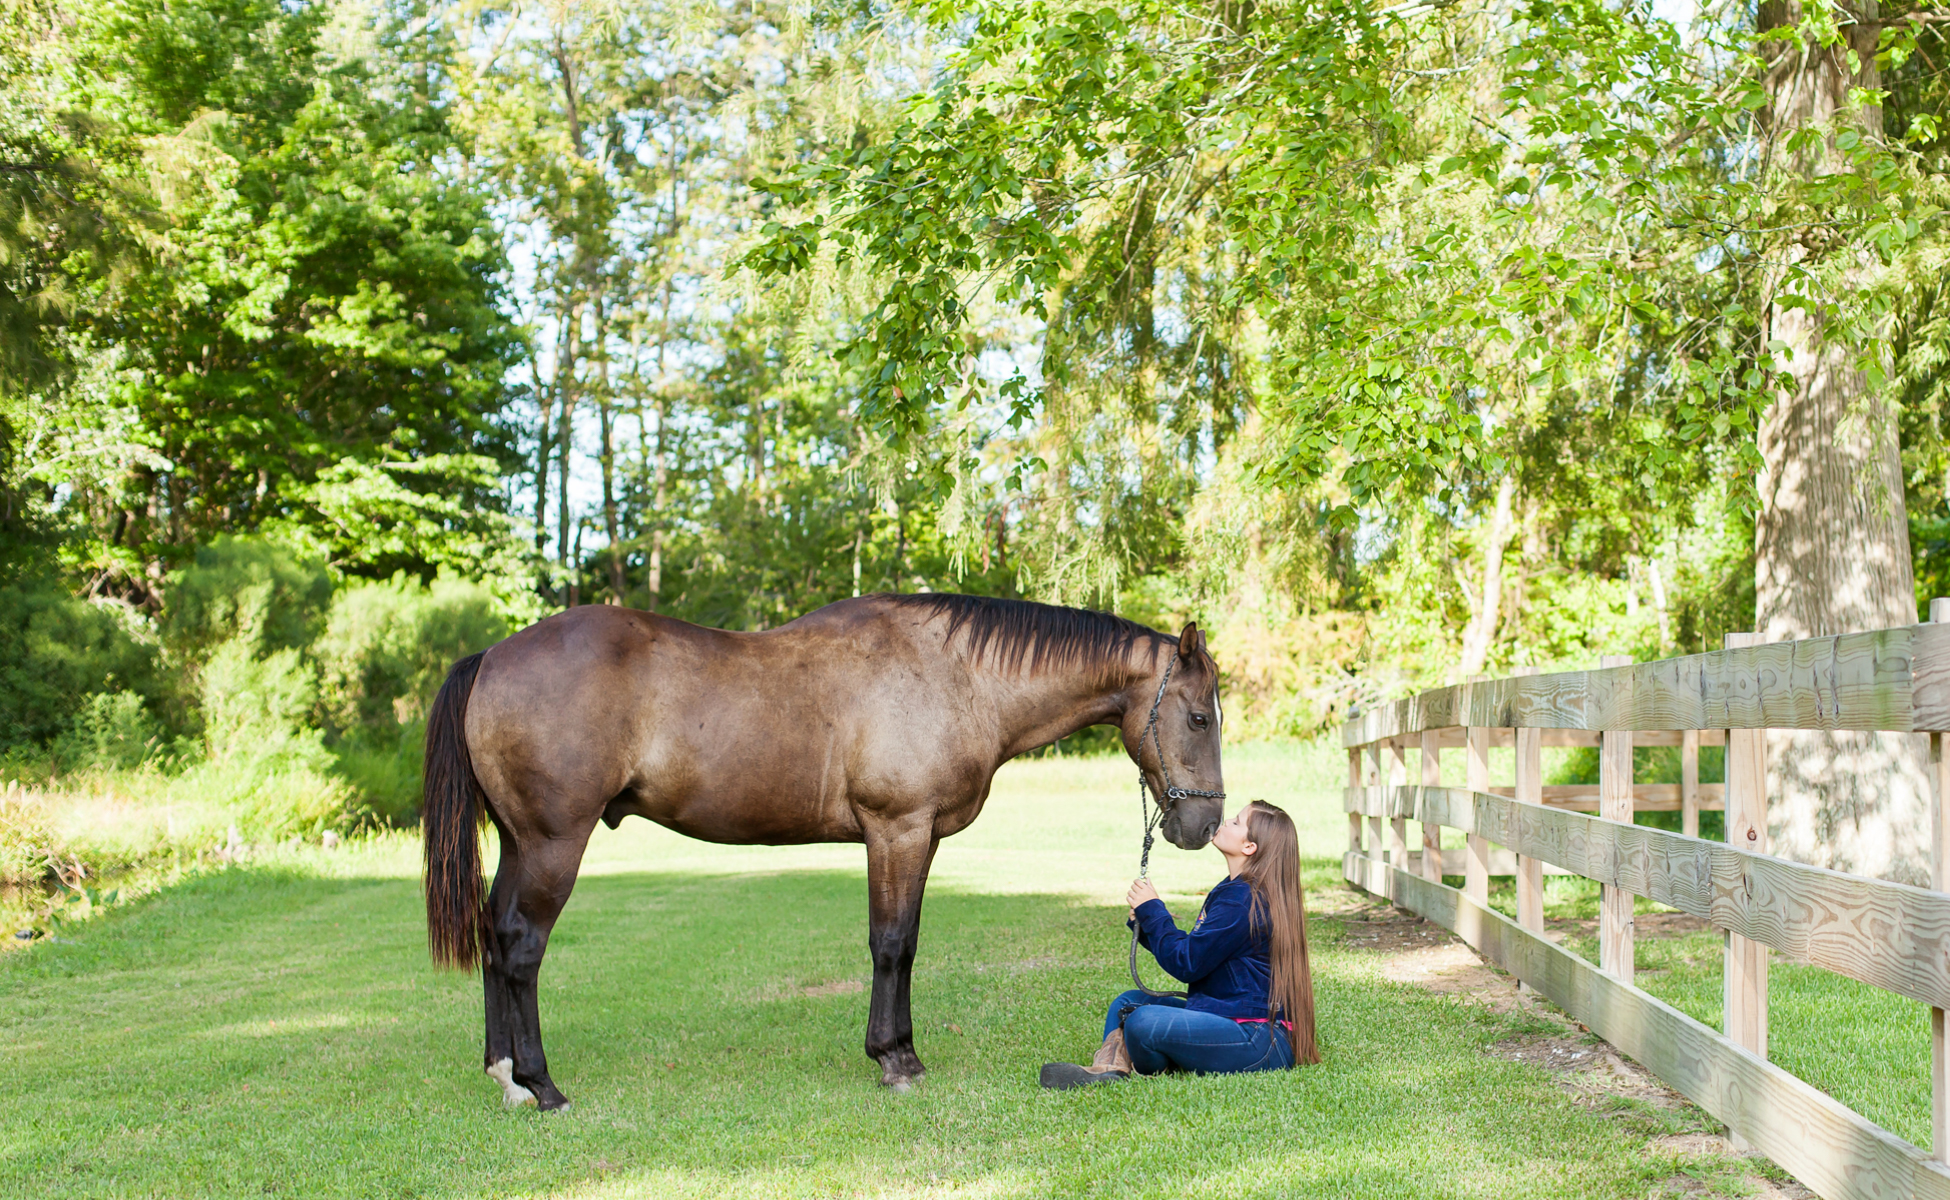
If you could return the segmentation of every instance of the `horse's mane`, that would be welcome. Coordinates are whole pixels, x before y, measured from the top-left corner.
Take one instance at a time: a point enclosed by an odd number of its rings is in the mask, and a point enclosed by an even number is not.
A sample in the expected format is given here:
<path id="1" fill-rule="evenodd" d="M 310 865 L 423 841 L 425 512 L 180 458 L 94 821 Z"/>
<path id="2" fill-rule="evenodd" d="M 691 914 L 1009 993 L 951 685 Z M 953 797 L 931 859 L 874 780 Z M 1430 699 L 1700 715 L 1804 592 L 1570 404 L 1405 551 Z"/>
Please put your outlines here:
<path id="1" fill-rule="evenodd" d="M 1150 639 L 1154 653 L 1158 643 L 1176 646 L 1179 639 L 1112 614 L 1027 601 L 943 593 L 887 594 L 884 599 L 898 606 L 926 609 L 930 616 L 948 617 L 948 641 L 965 629 L 970 655 L 975 661 L 991 655 L 991 662 L 1016 671 L 1026 663 L 1033 670 L 1111 660 L 1122 661 L 1141 639 Z"/>

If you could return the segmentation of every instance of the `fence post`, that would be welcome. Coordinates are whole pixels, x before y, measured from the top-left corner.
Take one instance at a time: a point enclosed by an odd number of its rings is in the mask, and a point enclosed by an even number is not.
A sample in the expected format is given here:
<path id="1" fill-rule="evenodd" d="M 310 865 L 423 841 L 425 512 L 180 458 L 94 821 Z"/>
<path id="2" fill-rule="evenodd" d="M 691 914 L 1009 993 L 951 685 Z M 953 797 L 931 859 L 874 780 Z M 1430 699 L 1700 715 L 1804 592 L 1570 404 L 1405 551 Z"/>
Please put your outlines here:
<path id="1" fill-rule="evenodd" d="M 1424 878 L 1440 884 L 1442 875 L 1441 825 L 1422 820 L 1421 829 L 1423 846 L 1422 873 Z M 1422 787 L 1436 787 L 1440 785 L 1440 747 L 1439 732 L 1433 729 L 1423 730 L 1420 736 L 1420 775 Z"/>
<path id="2" fill-rule="evenodd" d="M 1931 1155 L 1937 1162 L 1950 1162 L 1950 1048 L 1946 1044 L 1946 1014 L 1944 1009 L 1931 1007 L 1932 1046 L 1932 1136 Z M 1950 821 L 1945 812 L 1946 798 L 1950 798 L 1950 754 L 1945 754 L 1944 733 L 1934 733 L 1930 736 L 1934 794 L 1932 806 L 1933 890 L 1950 891 Z M 1935 624 L 1950 621 L 1950 599 L 1934 598 L 1930 605 L 1930 621 Z"/>
<path id="3" fill-rule="evenodd" d="M 1349 829 L 1349 851 L 1358 854 L 1362 852 L 1362 816 L 1358 810 L 1351 810 L 1347 813 Z M 1348 750 L 1349 762 L 1348 785 L 1351 789 L 1361 787 L 1362 765 L 1362 750 L 1357 747 Z"/>
<path id="4" fill-rule="evenodd" d="M 1699 837 L 1699 730 L 1686 730 L 1681 732 L 1681 811 L 1682 835 L 1690 837 Z"/>
<path id="5" fill-rule="evenodd" d="M 1479 833 L 1471 832 L 1466 835 L 1465 896 L 1481 905 L 1487 906 L 1489 841 Z M 1486 792 L 1489 786 L 1488 753 L 1491 732 L 1489 728 L 1469 726 L 1466 735 L 1467 753 L 1466 786 L 1472 793 Z M 1472 684 L 1483 681 L 1486 676 L 1476 675 L 1467 680 Z"/>
<path id="6" fill-rule="evenodd" d="M 1406 871 L 1408 866 L 1408 855 L 1406 841 L 1406 818 L 1394 814 L 1389 821 L 1388 846 L 1388 861 L 1392 867 Z M 1389 742 L 1390 756 L 1388 783 L 1391 789 L 1403 787 L 1408 783 L 1405 739 L 1397 737 Z"/>
<path id="7" fill-rule="evenodd" d="M 1386 777 L 1383 768 L 1383 756 L 1386 742 L 1378 741 L 1369 746 L 1370 767 L 1368 774 L 1370 788 L 1383 786 Z M 1385 861 L 1384 856 L 1385 839 L 1383 833 L 1383 818 L 1379 815 L 1368 816 L 1369 836 L 1368 840 L 1370 856 L 1379 861 Z"/>
<path id="8" fill-rule="evenodd" d="M 1768 851 L 1765 780 L 1765 730 L 1756 729 L 1728 730 L 1726 747 L 1725 820 L 1727 843 L 1760 854 Z M 1763 1058 L 1767 1055 L 1768 980 L 1767 945 L 1727 932 L 1724 962 L 1723 1032 L 1731 1040 Z M 1763 644 L 1758 633 L 1728 633 L 1724 639 L 1727 650 Z M 1734 1137 L 1736 1148 L 1747 1149 L 1742 1138 Z"/>
<path id="9" fill-rule="evenodd" d="M 1514 732 L 1515 762 L 1515 798 L 1518 803 L 1541 805 L 1541 729 L 1517 727 Z M 1534 857 L 1518 855 L 1516 859 L 1516 908 L 1518 924 L 1525 929 L 1541 934 L 1544 930 L 1542 882 L 1542 862 Z M 1518 667 L 1513 674 L 1520 677 L 1537 675 L 1541 670 L 1534 666 Z"/>
<path id="10" fill-rule="evenodd" d="M 1631 731 L 1602 731 L 1601 736 L 1600 767 L 1600 817 L 1630 825 L 1633 821 L 1633 737 Z M 1634 975 L 1633 895 L 1614 885 L 1605 884 L 1601 888 L 1600 937 L 1600 964 L 1602 969 L 1629 984 Z M 1628 656 L 1609 655 L 1601 657 L 1601 669 L 1632 665 Z"/>

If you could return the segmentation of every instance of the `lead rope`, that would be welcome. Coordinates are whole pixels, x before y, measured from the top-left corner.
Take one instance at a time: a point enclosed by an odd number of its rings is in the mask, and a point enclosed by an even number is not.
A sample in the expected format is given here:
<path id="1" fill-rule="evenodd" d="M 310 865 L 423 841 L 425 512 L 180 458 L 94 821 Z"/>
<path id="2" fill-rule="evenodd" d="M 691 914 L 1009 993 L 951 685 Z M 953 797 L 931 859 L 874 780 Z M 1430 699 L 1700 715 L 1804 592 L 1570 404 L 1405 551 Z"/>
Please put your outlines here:
<path id="1" fill-rule="evenodd" d="M 1144 822 L 1140 869 L 1140 879 L 1148 879 L 1148 861 L 1154 838 L 1154 833 L 1164 814 L 1164 807 L 1160 805 L 1155 815 L 1151 811 L 1149 787 L 1141 770 L 1139 774 L 1141 814 Z M 1138 969 L 1139 925 L 1133 924 L 1129 952 L 1129 970 L 1132 981 L 1138 989 L 1151 996 L 1187 998 L 1187 993 L 1182 991 L 1162 991 L 1150 988 L 1141 978 Z"/>
<path id="2" fill-rule="evenodd" d="M 1156 814 L 1151 811 L 1152 791 L 1141 765 L 1138 776 L 1143 833 L 1139 879 L 1148 879 L 1148 864 L 1156 830 L 1170 806 L 1187 797 L 1194 796 L 1225 799 L 1225 792 L 1180 788 L 1173 785 L 1157 728 L 1159 708 L 1177 662 L 1177 654 L 1172 654 L 1150 710 L 1145 730 L 1140 738 L 1140 757 L 1145 740 L 1150 740 L 1154 747 L 1165 787 L 1165 797 L 1158 802 Z M 1188 998 L 1184 991 L 1161 991 L 1148 987 L 1140 977 L 1137 965 L 1139 943 L 1137 926 L 1133 924 L 1129 955 L 1130 977 L 1137 988 L 1150 996 Z"/>

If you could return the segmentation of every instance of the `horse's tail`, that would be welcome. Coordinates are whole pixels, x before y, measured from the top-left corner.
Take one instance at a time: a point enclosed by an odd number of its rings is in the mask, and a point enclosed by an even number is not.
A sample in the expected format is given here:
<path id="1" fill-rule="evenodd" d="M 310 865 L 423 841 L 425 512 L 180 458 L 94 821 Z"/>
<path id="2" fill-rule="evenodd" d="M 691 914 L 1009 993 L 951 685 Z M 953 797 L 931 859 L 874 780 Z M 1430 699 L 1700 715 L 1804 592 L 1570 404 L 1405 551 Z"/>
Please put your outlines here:
<path id="1" fill-rule="evenodd" d="M 421 820 L 425 859 L 424 887 L 430 953 L 437 964 L 470 970 L 479 966 L 486 943 L 487 922 L 478 832 L 486 817 L 485 803 L 466 742 L 465 723 L 468 701 L 483 656 L 478 652 L 457 662 L 438 692 L 430 713 L 426 732 Z"/>

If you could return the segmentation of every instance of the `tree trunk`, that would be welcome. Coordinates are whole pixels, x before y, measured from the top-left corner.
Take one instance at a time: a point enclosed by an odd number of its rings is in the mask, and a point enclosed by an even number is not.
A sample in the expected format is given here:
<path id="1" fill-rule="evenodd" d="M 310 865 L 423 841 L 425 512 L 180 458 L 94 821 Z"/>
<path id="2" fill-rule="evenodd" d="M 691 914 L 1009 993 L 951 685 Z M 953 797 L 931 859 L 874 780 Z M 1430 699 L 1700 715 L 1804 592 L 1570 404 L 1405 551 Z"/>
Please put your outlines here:
<path id="1" fill-rule="evenodd" d="M 560 340 L 555 375 L 558 401 L 557 464 L 558 488 L 558 564 L 566 568 L 569 564 L 571 521 L 569 501 L 569 481 L 573 443 L 573 412 L 577 401 L 574 360 L 575 334 L 579 331 L 580 303 L 570 303 L 563 315 L 564 327 Z"/>
<path id="2" fill-rule="evenodd" d="M 762 514 L 766 507 L 766 486 L 764 456 L 764 445 L 766 429 L 765 414 L 761 397 L 755 394 L 751 400 L 750 431 L 748 446 L 748 471 L 750 503 L 756 514 Z"/>
<path id="3" fill-rule="evenodd" d="M 648 569 L 649 611 L 657 612 L 661 594 L 666 514 L 668 499 L 668 433 L 671 416 L 671 407 L 666 370 L 666 355 L 671 335 L 670 318 L 674 287 L 674 275 L 665 275 L 661 307 L 657 354 L 657 436 L 655 446 L 653 482 L 653 509 L 650 525 L 650 544 Z M 671 154 L 672 187 L 671 198 L 672 211 L 670 237 L 674 241 L 676 230 L 676 152 L 674 142 Z"/>
<path id="4" fill-rule="evenodd" d="M 653 481 L 653 507 L 648 570 L 649 611 L 657 611 L 661 593 L 663 558 L 665 512 L 667 504 L 667 433 L 670 417 L 669 395 L 660 392 L 657 405 L 657 436 L 655 446 Z"/>
<path id="5" fill-rule="evenodd" d="M 601 472 L 603 513 L 606 537 L 608 541 L 610 604 L 624 604 L 626 597 L 626 582 L 619 529 L 614 466 L 614 397 L 611 389 L 610 364 L 607 346 L 606 308 L 599 297 L 594 306 L 596 352 L 599 368 L 597 395 L 600 436 L 599 464 Z"/>
<path id="6" fill-rule="evenodd" d="M 1650 595 L 1657 618 L 1660 638 L 1660 649 L 1662 656 L 1670 651 L 1671 644 L 1671 631 L 1668 596 L 1665 585 L 1662 562 L 1660 556 L 1654 555 L 1641 560 L 1648 573 Z"/>
<path id="7" fill-rule="evenodd" d="M 1756 532 L 1757 630 L 1770 642 L 1913 624 L 1918 618 L 1895 420 L 1857 365 L 1857 349 L 1825 334 L 1839 297 L 1814 295 L 1812 309 L 1784 304 L 1786 290 L 1779 275 L 1769 283 L 1769 335 L 1786 346 L 1785 365 L 1794 382 L 1764 415 L 1758 434 L 1762 465 Z M 1768 738 L 1769 837 L 1775 854 L 1825 867 L 1927 885 L 1932 866 L 1926 842 L 1931 826 L 1925 745 L 1914 735 L 1780 731 Z M 1876 88 L 1875 27 L 1853 26 L 1839 46 L 1799 49 L 1792 40 L 1766 42 L 1769 132 L 1780 167 L 1805 177 L 1846 168 L 1832 137 L 1844 128 L 1879 137 L 1880 110 L 1847 111 L 1850 87 Z M 1761 29 L 1796 25 L 1802 16 L 1801 3 L 1776 3 L 1760 8 Z M 1783 151 L 1788 136 L 1815 126 L 1829 133 L 1790 157 Z M 1787 248 L 1790 263 L 1807 257 L 1805 242 Z M 1848 60 L 1851 38 L 1862 70 L 1851 76 Z M 1851 268 L 1849 278 L 1865 282 L 1866 264 Z M 1875 19 L 1872 2 L 1861 19 Z"/>
<path id="8" fill-rule="evenodd" d="M 546 551 L 549 472 L 553 450 L 552 423 L 554 407 L 554 390 L 552 386 L 542 385 L 537 368 L 535 372 L 536 392 L 540 408 L 540 416 L 537 433 L 535 524 L 534 543 L 538 556 Z"/>
<path id="9" fill-rule="evenodd" d="M 1484 532 L 1481 590 L 1475 600 L 1471 619 L 1464 632 L 1458 677 L 1465 679 L 1482 671 L 1494 638 L 1500 615 L 1500 604 L 1503 587 L 1502 562 L 1511 530 L 1511 515 L 1515 484 L 1513 476 L 1505 475 L 1499 483 L 1489 524 Z"/>

